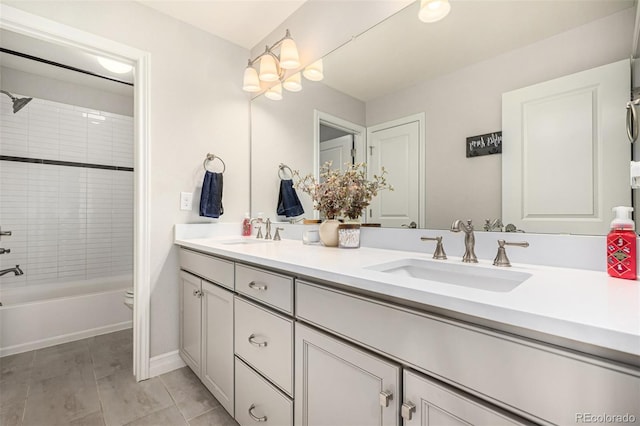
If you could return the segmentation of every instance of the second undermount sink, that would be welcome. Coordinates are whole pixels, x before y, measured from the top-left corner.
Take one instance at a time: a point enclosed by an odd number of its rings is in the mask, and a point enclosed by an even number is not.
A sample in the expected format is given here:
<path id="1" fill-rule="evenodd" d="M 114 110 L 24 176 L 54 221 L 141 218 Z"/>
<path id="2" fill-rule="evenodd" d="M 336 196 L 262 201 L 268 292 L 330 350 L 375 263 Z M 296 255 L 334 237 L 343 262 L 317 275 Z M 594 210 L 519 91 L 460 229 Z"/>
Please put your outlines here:
<path id="1" fill-rule="evenodd" d="M 528 279 L 531 274 L 511 270 L 482 268 L 475 265 L 407 258 L 370 266 L 365 269 L 378 271 L 395 275 L 414 278 L 495 292 L 507 292 L 511 291 Z"/>

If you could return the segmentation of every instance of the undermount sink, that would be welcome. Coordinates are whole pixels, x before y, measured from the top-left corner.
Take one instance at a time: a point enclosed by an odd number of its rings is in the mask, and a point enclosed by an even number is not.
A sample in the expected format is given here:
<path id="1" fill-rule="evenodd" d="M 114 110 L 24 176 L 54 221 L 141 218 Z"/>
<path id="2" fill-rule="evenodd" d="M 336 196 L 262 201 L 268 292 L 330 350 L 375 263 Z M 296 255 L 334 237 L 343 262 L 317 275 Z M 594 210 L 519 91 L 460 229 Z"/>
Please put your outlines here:
<path id="1" fill-rule="evenodd" d="M 248 239 L 242 239 L 230 240 L 222 241 L 221 244 L 226 245 L 241 245 L 258 244 L 262 244 L 271 242 L 271 240 L 257 239 L 250 239 L 246 238 Z"/>
<path id="2" fill-rule="evenodd" d="M 511 291 L 528 279 L 532 274 L 502 269 L 495 269 L 483 268 L 468 264 L 452 263 L 409 258 L 370 266 L 365 269 L 378 271 L 395 275 L 414 278 L 495 292 L 507 292 Z"/>

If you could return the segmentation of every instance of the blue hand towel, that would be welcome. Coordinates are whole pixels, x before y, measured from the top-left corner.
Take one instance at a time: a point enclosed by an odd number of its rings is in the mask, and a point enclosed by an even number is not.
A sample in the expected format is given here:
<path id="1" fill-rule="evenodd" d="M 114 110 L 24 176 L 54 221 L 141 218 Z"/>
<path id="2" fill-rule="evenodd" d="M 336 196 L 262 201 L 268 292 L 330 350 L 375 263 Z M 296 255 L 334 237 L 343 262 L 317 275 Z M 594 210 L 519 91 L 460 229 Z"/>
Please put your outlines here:
<path id="1" fill-rule="evenodd" d="M 293 186 L 293 181 L 290 179 L 282 180 L 280 183 L 280 188 L 277 207 L 277 214 L 286 216 L 287 217 L 295 217 L 304 214 L 304 210 Z"/>
<path id="2" fill-rule="evenodd" d="M 224 213 L 222 202 L 223 184 L 223 174 L 207 171 L 205 173 L 202 189 L 200 204 L 200 216 L 215 218 L 217 218 Z"/>

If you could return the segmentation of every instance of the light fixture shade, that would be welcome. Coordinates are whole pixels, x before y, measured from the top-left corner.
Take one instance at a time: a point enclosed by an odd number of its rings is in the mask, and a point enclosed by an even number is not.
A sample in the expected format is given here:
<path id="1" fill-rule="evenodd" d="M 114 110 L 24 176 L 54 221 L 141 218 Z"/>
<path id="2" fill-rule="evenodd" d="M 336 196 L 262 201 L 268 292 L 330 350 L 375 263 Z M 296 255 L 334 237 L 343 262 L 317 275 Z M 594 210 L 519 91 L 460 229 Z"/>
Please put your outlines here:
<path id="1" fill-rule="evenodd" d="M 133 70 L 133 65 L 123 63 L 112 59 L 101 57 L 97 57 L 98 62 L 106 69 L 114 73 L 121 74 L 125 74 Z"/>
<path id="2" fill-rule="evenodd" d="M 260 83 L 257 72 L 252 66 L 248 66 L 245 70 L 244 74 L 243 83 L 243 90 L 249 92 L 257 92 L 261 90 Z"/>
<path id="3" fill-rule="evenodd" d="M 307 66 L 303 72 L 304 77 L 312 81 L 320 81 L 324 78 L 323 71 L 323 62 L 321 58 L 315 62 Z"/>
<path id="4" fill-rule="evenodd" d="M 280 79 L 279 78 L 276 62 L 274 58 L 271 54 L 265 53 L 261 58 L 260 62 L 260 66 L 259 79 L 266 82 L 276 81 Z"/>
<path id="5" fill-rule="evenodd" d="M 301 77 L 301 76 L 300 72 L 297 72 L 286 79 L 283 83 L 283 87 L 287 90 L 293 92 L 297 92 L 302 90 Z"/>
<path id="6" fill-rule="evenodd" d="M 285 69 L 293 69 L 298 68 L 300 64 L 298 52 L 296 45 L 293 39 L 289 38 L 285 38 L 282 42 L 280 50 L 280 66 Z"/>
<path id="7" fill-rule="evenodd" d="M 426 23 L 432 23 L 441 20 L 449 14 L 451 7 L 449 0 L 421 0 L 421 4 L 420 9 L 418 16 L 420 20 Z"/>
<path id="8" fill-rule="evenodd" d="M 282 95 L 282 84 L 278 83 L 278 84 L 270 88 L 265 92 L 265 96 L 269 99 L 274 100 L 281 100 L 283 96 Z"/>

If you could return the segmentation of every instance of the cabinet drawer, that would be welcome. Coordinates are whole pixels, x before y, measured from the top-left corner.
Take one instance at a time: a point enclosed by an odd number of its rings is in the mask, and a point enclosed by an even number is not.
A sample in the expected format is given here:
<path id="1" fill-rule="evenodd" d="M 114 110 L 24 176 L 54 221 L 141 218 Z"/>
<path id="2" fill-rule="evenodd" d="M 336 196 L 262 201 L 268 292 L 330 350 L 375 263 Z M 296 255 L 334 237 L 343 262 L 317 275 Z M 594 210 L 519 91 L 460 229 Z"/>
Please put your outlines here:
<path id="1" fill-rule="evenodd" d="M 626 368 L 549 346 L 388 304 L 303 282 L 296 281 L 297 316 L 402 361 L 475 395 L 482 395 L 498 405 L 510 409 L 518 409 L 521 415 L 535 421 L 543 420 L 554 424 L 575 424 L 577 413 L 621 413 L 640 418 L 640 374 L 637 369 Z"/>
<path id="2" fill-rule="evenodd" d="M 191 272 L 212 282 L 233 290 L 234 288 L 234 266 L 233 262 L 220 259 L 182 248 L 181 247 L 179 254 L 180 267 L 185 270 Z"/>
<path id="3" fill-rule="evenodd" d="M 235 419 L 241 426 L 251 426 L 258 422 L 266 422 L 271 425 L 286 426 L 293 425 L 293 401 L 277 389 L 266 380 L 256 373 L 237 357 L 235 363 L 236 398 Z"/>
<path id="4" fill-rule="evenodd" d="M 287 313 L 293 314 L 293 278 L 265 271 L 248 266 L 236 264 L 236 290 L 248 296 Z"/>
<path id="5" fill-rule="evenodd" d="M 291 396 L 293 393 L 293 321 L 271 312 L 235 296 L 235 351 L 237 355 L 280 387 Z"/>

